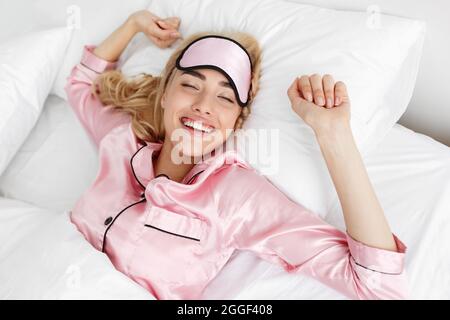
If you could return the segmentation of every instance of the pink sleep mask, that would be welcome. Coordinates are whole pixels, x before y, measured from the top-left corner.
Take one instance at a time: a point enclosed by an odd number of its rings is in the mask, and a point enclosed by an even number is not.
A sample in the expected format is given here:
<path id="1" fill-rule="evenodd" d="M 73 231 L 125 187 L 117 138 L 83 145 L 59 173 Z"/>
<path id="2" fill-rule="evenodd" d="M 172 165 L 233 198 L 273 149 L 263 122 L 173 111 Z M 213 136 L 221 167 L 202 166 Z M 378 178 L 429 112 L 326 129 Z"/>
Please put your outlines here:
<path id="1" fill-rule="evenodd" d="M 252 66 L 250 56 L 243 46 L 234 40 L 223 36 L 213 35 L 208 35 L 195 40 L 184 49 L 176 60 L 176 67 L 181 70 L 186 70 L 198 68 L 208 68 L 216 70 L 222 73 L 228 79 L 237 99 L 239 105 L 244 108 L 248 103 L 249 93 L 251 89 L 251 84 Z"/>

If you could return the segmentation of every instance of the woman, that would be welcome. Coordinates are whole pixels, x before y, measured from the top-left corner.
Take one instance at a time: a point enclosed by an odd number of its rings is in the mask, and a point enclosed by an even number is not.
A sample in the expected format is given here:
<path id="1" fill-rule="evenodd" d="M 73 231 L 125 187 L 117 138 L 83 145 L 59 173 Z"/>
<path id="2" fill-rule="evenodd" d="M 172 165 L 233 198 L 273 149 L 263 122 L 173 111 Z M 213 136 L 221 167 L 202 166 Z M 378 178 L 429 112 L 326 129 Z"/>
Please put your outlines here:
<path id="1" fill-rule="evenodd" d="M 314 131 L 342 205 L 346 226 L 346 233 L 341 232 L 290 199 L 248 165 L 232 150 L 216 154 L 216 149 L 232 137 L 233 130 L 240 128 L 250 113 L 250 105 L 257 92 L 260 73 L 261 52 L 256 40 L 246 33 L 196 34 L 183 41 L 169 59 L 161 77 L 146 75 L 127 80 L 115 69 L 115 62 L 136 33 L 143 32 L 161 49 L 171 45 L 181 36 L 178 32 L 179 18 L 162 19 L 145 10 L 133 14 L 99 46 L 86 46 L 80 64 L 74 67 L 66 85 L 66 90 L 71 106 L 89 135 L 99 149 L 100 169 L 95 181 L 76 204 L 71 213 L 71 220 L 94 247 L 106 253 L 116 268 L 144 287 L 158 299 L 198 299 L 208 284 L 218 273 L 236 249 L 252 251 L 262 258 L 280 265 L 288 271 L 307 274 L 352 298 L 404 298 L 407 291 L 403 264 L 406 247 L 391 231 L 371 185 L 350 129 L 350 103 L 344 83 L 334 81 L 331 76 L 303 76 L 295 79 L 287 92 L 294 110 Z M 178 144 L 174 138 L 178 134 L 182 139 Z M 215 154 L 205 160 L 202 156 L 211 153 Z"/>

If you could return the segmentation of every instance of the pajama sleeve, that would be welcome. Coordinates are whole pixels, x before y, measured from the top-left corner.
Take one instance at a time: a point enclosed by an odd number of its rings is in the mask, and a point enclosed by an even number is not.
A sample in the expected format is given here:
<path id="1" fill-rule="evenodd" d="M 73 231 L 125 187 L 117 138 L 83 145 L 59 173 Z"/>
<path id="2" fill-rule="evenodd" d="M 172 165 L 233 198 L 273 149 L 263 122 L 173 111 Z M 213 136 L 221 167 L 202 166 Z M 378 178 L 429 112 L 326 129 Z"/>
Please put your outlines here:
<path id="1" fill-rule="evenodd" d="M 397 247 L 397 252 L 377 248 L 366 245 L 358 241 L 327 223 L 318 216 L 291 200 L 263 176 L 254 175 L 250 180 L 253 190 L 241 206 L 239 215 L 241 219 L 233 240 L 236 249 L 252 251 L 265 260 L 280 265 L 289 273 L 301 273 L 312 277 L 352 299 L 404 299 L 407 295 L 407 282 L 404 267 L 404 259 L 406 246 L 393 234 Z"/>
<path id="2" fill-rule="evenodd" d="M 80 63 L 74 66 L 64 88 L 67 94 L 69 104 L 89 136 L 98 149 L 101 140 L 109 131 L 118 126 L 125 123 L 130 122 L 130 116 L 113 108 L 113 106 L 104 106 L 100 100 L 93 94 L 93 82 L 99 74 L 107 70 L 115 69 L 117 62 L 109 62 L 98 57 L 92 52 L 96 47 L 92 45 L 85 45 Z"/>

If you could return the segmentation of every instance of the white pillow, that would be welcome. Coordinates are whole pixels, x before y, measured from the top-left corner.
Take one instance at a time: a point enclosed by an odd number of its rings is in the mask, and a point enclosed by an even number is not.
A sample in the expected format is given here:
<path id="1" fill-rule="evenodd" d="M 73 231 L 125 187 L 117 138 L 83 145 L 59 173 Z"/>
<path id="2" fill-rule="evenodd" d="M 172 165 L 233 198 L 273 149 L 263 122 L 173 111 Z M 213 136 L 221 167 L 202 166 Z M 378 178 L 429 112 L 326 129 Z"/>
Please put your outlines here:
<path id="1" fill-rule="evenodd" d="M 277 115 L 270 120 L 294 121 L 294 115 L 286 110 L 289 105 L 285 91 L 296 75 L 318 73 L 331 73 L 338 80 L 344 80 L 348 86 L 352 103 L 352 124 L 362 147 L 369 146 L 371 142 L 367 124 L 376 119 L 382 118 L 379 113 L 396 115 L 397 121 L 405 110 L 411 96 L 418 68 L 425 27 L 424 22 L 380 14 L 379 26 L 371 26 L 366 12 L 341 11 L 277 0 L 252 0 L 244 2 L 237 0 L 226 1 L 200 0 L 152 0 L 149 10 L 163 17 L 176 15 L 182 18 L 181 33 L 186 36 L 198 31 L 206 31 L 237 30 L 249 32 L 258 38 L 263 48 L 264 54 L 260 97 L 255 105 L 255 112 L 263 112 L 266 116 Z M 125 74 L 132 75 L 142 72 L 159 73 L 162 69 L 166 60 L 177 46 L 162 51 L 153 45 L 142 34 L 133 40 L 121 58 L 120 66 Z M 406 61 L 408 65 L 401 79 L 396 79 Z M 371 122 L 370 131 L 376 131 Z M 396 91 L 396 96 L 386 97 Z"/>
<path id="2" fill-rule="evenodd" d="M 249 0 L 244 2 L 239 0 L 218 1 L 208 0 L 153 0 L 148 10 L 162 17 L 177 16 L 181 18 L 180 33 L 186 37 L 195 32 L 206 31 L 238 30 L 250 33 L 258 39 L 263 50 L 262 73 L 259 92 L 252 107 L 252 114 L 244 126 L 245 129 L 279 129 L 279 143 L 271 155 L 275 169 L 274 173 L 270 164 L 266 167 L 264 157 L 249 163 L 268 176 L 272 182 L 291 197 L 324 217 L 337 202 L 336 193 L 312 131 L 291 109 L 286 90 L 297 75 L 317 73 L 328 73 L 347 84 L 352 104 L 352 129 L 357 143 L 362 153 L 367 152 L 377 144 L 404 112 L 411 97 L 418 69 L 425 29 L 424 22 L 380 14 L 380 25 L 371 27 L 366 12 L 341 11 L 277 0 Z M 170 48 L 162 50 L 154 45 L 141 33 L 130 44 L 119 61 L 119 66 L 126 75 L 131 76 L 141 72 L 160 74 L 169 56 L 175 49 L 178 42 Z M 249 139 L 254 143 L 264 144 L 263 140 Z M 249 161 L 248 154 L 243 155 Z"/>
<path id="3" fill-rule="evenodd" d="M 131 1 L 115 0 L 57 0 L 16 0 L 12 1 L 1 1 L 0 6 L 0 40 L 19 35 L 39 28 L 66 25 L 74 30 L 74 35 L 63 64 L 51 92 L 66 100 L 66 95 L 63 89 L 72 67 L 80 61 L 83 45 L 90 43 L 98 44 L 114 31 L 133 12 L 144 9 L 148 6 L 150 0 L 135 0 Z"/>
<path id="4" fill-rule="evenodd" d="M 67 211 L 63 212 L 53 212 L 30 205 L 20 201 L 0 197 L 0 269 L 0 299 L 155 299 L 149 292 L 120 272 L 116 270 L 107 256 L 93 248 L 71 222 Z"/>
<path id="5" fill-rule="evenodd" d="M 148 6 L 149 0 L 136 0 L 132 1 L 114 0 L 100 0 L 102 1 L 80 0 L 75 2 L 72 0 L 66 0 L 62 1 L 57 1 L 57 5 L 61 8 L 60 15 L 55 16 L 59 19 L 64 17 L 69 27 L 73 27 L 74 34 L 60 71 L 51 92 L 67 101 L 67 97 L 64 88 L 67 79 L 73 66 L 79 62 L 81 57 L 83 46 L 87 44 L 99 44 L 127 19 L 130 14 L 136 11 L 144 9 Z M 50 4 L 41 10 L 41 17 L 50 17 L 54 19 L 54 9 L 55 1 L 51 0 L 45 0 Z"/>
<path id="6" fill-rule="evenodd" d="M 15 155 L 7 168 L 0 177 L 0 195 L 7 198 L 23 200 L 31 204 L 57 212 L 61 212 L 73 208 L 76 202 L 85 191 L 93 182 L 98 171 L 99 164 L 97 150 L 90 140 L 79 120 L 66 101 L 54 95 L 49 95 L 45 103 L 38 121 L 19 150 Z"/>
<path id="7" fill-rule="evenodd" d="M 2 173 L 35 124 L 41 112 L 45 100 L 51 88 L 64 56 L 65 51 L 71 38 L 71 31 L 65 27 L 33 32 L 15 39 L 0 44 L 0 99 L 1 103 L 0 128 L 0 174 Z"/>

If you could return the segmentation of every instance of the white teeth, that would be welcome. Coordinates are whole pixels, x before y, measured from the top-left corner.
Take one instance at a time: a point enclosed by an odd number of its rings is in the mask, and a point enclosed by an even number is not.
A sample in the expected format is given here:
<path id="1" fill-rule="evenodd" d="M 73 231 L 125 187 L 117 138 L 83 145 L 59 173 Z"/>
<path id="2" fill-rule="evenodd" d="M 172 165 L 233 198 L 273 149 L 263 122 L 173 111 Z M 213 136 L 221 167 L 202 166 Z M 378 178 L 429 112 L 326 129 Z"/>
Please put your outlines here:
<path id="1" fill-rule="evenodd" d="M 214 130 L 213 129 L 209 127 L 204 127 L 201 122 L 195 121 L 197 122 L 191 121 L 185 120 L 187 121 L 183 121 L 183 124 L 187 126 L 191 127 L 197 130 L 203 131 L 204 132 L 209 133 Z"/>

